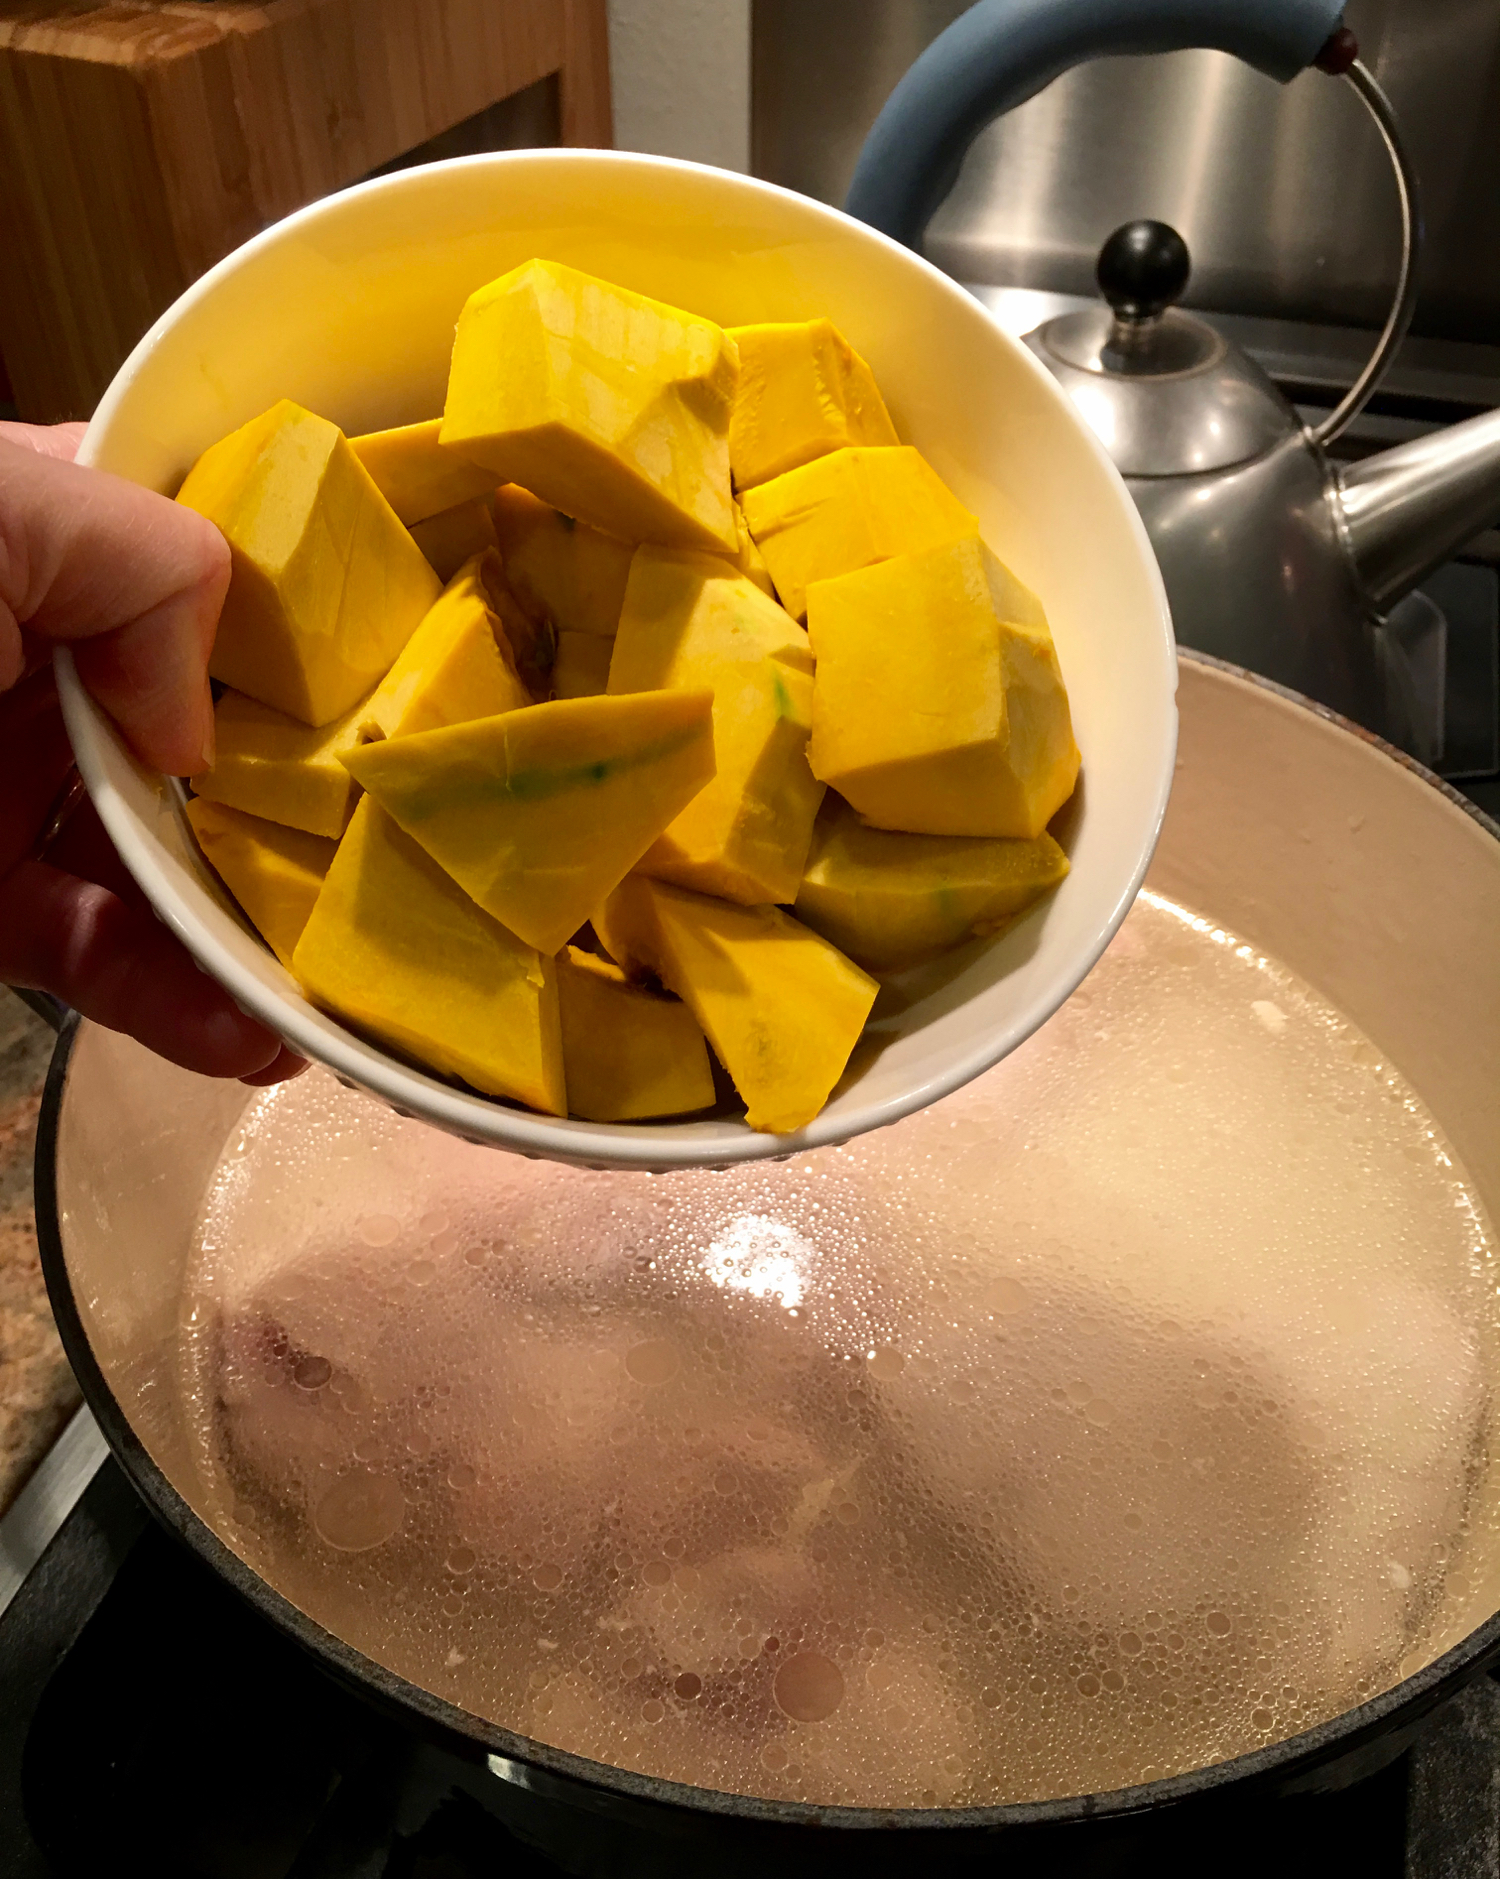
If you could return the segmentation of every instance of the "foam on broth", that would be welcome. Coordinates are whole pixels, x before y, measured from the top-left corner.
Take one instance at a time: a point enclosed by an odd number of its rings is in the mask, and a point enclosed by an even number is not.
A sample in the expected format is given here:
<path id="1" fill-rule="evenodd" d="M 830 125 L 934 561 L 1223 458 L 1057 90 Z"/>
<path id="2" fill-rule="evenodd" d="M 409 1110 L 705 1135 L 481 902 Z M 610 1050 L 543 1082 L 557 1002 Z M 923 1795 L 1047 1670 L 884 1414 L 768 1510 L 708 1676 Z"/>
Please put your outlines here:
<path id="1" fill-rule="evenodd" d="M 1492 1390 L 1500 1332 L 1494 1238 L 1430 1115 L 1363 1036 L 1300 981 L 1207 921 L 1147 894 L 1082 992 L 1031 1042 L 959 1096 L 849 1148 L 717 1175 L 592 1175 L 464 1147 L 313 1074 L 255 1099 L 212 1187 L 185 1306 L 183 1376 L 211 1518 L 233 1548 L 319 1622 L 409 1679 L 499 1724 L 599 1760 L 720 1790 L 857 1805 L 979 1805 L 1110 1789 L 1211 1763 L 1297 1732 L 1389 1686 L 1441 1648 L 1499 1535 Z"/>

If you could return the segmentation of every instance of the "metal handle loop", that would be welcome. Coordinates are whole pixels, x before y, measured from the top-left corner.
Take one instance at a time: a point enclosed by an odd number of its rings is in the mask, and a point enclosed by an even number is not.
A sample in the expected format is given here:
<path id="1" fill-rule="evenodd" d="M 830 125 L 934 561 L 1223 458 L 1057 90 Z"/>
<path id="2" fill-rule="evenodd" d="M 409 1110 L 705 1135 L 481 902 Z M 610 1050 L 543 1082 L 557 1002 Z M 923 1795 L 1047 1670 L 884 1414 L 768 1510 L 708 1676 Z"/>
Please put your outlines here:
<path id="1" fill-rule="evenodd" d="M 1313 441 L 1324 449 L 1347 430 L 1367 403 L 1410 330 L 1416 308 L 1418 288 L 1418 268 L 1423 232 L 1419 184 L 1395 113 L 1387 95 L 1364 63 L 1356 59 L 1343 74 L 1373 118 L 1390 156 L 1396 180 L 1401 213 L 1403 250 L 1394 303 L 1376 348 L 1358 379 L 1340 404 L 1312 433 Z"/>

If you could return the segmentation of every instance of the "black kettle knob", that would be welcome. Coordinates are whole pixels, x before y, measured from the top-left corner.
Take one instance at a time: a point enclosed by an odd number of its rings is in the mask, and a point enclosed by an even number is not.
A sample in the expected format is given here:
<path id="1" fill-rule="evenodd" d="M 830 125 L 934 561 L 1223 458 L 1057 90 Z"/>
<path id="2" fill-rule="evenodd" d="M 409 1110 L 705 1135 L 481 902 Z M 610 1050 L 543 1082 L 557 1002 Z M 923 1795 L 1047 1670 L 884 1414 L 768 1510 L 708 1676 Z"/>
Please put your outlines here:
<path id="1" fill-rule="evenodd" d="M 1100 252 L 1096 273 L 1099 287 L 1118 318 L 1132 322 L 1156 317 L 1176 302 L 1185 291 L 1192 271 L 1189 251 L 1181 236 L 1165 222 L 1138 220 L 1123 225 L 1110 236 Z"/>

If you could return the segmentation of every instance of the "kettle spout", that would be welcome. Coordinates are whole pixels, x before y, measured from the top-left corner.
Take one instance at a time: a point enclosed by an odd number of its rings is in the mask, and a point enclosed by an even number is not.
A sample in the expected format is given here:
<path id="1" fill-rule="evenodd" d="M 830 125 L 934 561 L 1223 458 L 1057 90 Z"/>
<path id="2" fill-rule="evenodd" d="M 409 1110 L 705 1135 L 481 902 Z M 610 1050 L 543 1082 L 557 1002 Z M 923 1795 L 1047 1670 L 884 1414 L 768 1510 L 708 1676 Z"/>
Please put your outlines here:
<path id="1" fill-rule="evenodd" d="M 1376 611 L 1385 612 L 1482 529 L 1500 519 L 1500 409 L 1343 468 L 1338 477 L 1336 497 L 1344 525 L 1346 543 L 1366 595 Z"/>

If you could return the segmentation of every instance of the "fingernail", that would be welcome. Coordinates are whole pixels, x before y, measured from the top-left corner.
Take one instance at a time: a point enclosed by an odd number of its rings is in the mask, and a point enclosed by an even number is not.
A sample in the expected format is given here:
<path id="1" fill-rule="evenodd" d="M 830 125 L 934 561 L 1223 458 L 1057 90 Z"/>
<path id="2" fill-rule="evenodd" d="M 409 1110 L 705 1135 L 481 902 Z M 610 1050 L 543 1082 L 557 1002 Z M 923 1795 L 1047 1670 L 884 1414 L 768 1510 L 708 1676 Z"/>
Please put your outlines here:
<path id="1" fill-rule="evenodd" d="M 211 698 L 210 696 L 202 752 L 202 766 L 204 770 L 212 770 L 216 757 L 216 730 Z"/>

